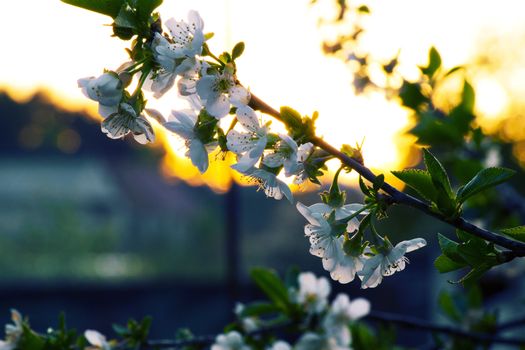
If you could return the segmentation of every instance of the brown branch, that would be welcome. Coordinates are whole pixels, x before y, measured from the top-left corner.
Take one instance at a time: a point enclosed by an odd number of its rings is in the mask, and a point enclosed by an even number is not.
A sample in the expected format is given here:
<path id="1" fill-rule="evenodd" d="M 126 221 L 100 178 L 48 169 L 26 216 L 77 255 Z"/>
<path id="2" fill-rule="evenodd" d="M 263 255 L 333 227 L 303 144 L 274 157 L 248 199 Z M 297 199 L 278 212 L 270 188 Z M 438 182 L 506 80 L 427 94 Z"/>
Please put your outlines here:
<path id="1" fill-rule="evenodd" d="M 382 185 L 381 189 L 390 196 L 392 202 L 398 204 L 405 205 L 419 210 L 426 214 L 446 223 L 456 228 L 464 231 L 508 249 L 512 251 L 511 256 L 525 256 L 525 244 L 505 237 L 498 234 L 476 226 L 460 217 L 456 218 L 449 218 L 432 210 L 429 204 L 398 190 L 386 182 Z M 354 159 L 343 153 L 319 137 L 313 137 L 310 141 L 316 146 L 320 148 L 339 159 L 342 163 L 353 169 L 368 181 L 372 182 L 376 179 L 376 175 L 369 169 Z M 279 112 L 273 108 L 252 93 L 249 105 L 253 108 L 284 122 Z"/>

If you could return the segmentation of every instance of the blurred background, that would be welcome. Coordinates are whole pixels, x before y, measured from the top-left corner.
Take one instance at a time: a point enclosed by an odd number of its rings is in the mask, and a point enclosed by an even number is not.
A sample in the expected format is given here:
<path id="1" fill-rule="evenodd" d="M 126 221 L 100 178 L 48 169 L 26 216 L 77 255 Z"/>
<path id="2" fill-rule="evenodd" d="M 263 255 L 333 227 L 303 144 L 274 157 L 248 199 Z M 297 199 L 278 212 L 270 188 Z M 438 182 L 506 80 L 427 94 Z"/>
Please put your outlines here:
<path id="1" fill-rule="evenodd" d="M 152 337 L 170 338 L 178 327 L 189 327 L 197 334 L 217 333 L 233 316 L 234 300 L 252 300 L 258 296 L 248 279 L 249 267 L 263 265 L 283 272 L 292 265 L 324 275 L 319 259 L 308 254 L 308 243 L 303 234 L 304 220 L 288 202 L 269 200 L 254 188 L 235 185 L 227 163 L 215 162 L 203 177 L 183 158 L 184 148 L 180 140 L 156 127 L 158 141 L 148 148 L 129 141 L 112 141 L 101 134 L 95 103 L 85 99 L 76 85 L 77 78 L 101 74 L 104 68 L 114 69 L 126 60 L 125 43 L 111 37 L 110 19 L 51 0 L 28 0 L 0 3 L 0 28 L 4 48 L 0 60 L 0 116 L 4 134 L 0 140 L 0 321 L 7 321 L 12 306 L 28 316 L 36 329 L 56 324 L 58 312 L 65 311 L 70 324 L 78 329 L 95 328 L 110 335 L 111 322 L 123 323 L 130 317 L 153 316 Z M 340 10 L 335 1 L 245 1 L 235 0 L 193 1 L 165 0 L 159 11 L 163 18 L 185 18 L 188 9 L 198 9 L 205 22 L 205 31 L 216 33 L 210 45 L 214 51 L 230 50 L 237 41 L 245 41 L 247 50 L 238 62 L 240 80 L 273 106 L 289 105 L 305 114 L 320 111 L 318 132 L 334 145 L 362 143 L 366 164 L 400 187 L 387 171 L 415 166 L 421 161 L 415 137 L 407 132 L 413 125 L 410 112 L 397 101 L 373 89 L 359 93 L 350 59 L 327 54 L 326 46 L 358 26 L 365 28 L 355 52 L 366 52 L 378 63 L 398 55 L 398 70 L 405 77 L 417 77 L 418 65 L 426 65 L 428 48 L 436 46 L 446 68 L 469 64 L 469 78 L 476 92 L 476 124 L 501 142 L 500 157 L 513 168 L 525 165 L 525 124 L 523 115 L 525 96 L 525 29 L 522 4 L 516 0 L 464 2 L 426 0 L 364 1 L 372 13 L 362 19 L 348 15 L 335 22 Z M 411 263 L 405 271 L 385 280 L 378 289 L 360 290 L 357 282 L 333 288 L 370 299 L 375 309 L 440 320 L 435 299 L 448 276 L 439 276 L 431 263 L 440 254 L 434 232 L 452 232 L 450 228 L 405 208 L 392 208 L 390 221 L 383 225 L 393 242 L 423 235 L 430 245 L 410 255 Z M 490 304 L 523 294 L 523 264 L 516 262 L 507 267 L 504 279 L 488 280 L 485 292 Z M 175 93 L 151 103 L 165 114 L 180 105 Z M 319 202 L 315 186 L 297 189 L 296 200 L 306 203 Z M 356 177 L 351 173 L 344 178 L 351 202 L 362 200 L 355 188 Z M 446 106 L 458 84 L 444 86 L 437 103 Z M 402 340 L 413 345 L 421 341 L 421 336 Z M 524 184 L 517 180 L 519 194 Z"/>

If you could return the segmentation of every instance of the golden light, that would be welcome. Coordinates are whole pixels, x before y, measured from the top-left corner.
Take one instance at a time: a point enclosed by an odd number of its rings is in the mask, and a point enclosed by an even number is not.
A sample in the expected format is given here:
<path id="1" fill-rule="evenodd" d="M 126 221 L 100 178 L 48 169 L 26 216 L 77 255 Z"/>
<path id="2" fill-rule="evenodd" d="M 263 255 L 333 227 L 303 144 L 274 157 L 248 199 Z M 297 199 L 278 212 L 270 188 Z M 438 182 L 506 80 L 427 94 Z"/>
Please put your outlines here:
<path id="1" fill-rule="evenodd" d="M 216 52 L 229 51 L 238 40 L 246 43 L 245 53 L 238 62 L 240 80 L 261 98 L 275 107 L 288 105 L 307 115 L 316 110 L 320 112 L 318 132 L 336 146 L 346 143 L 353 145 L 365 140 L 363 149 L 367 165 L 381 172 L 398 169 L 414 162 L 413 155 L 407 153 L 414 140 L 404 134 L 409 122 L 407 111 L 378 94 L 355 96 L 351 87 L 352 75 L 342 60 L 324 56 L 320 47 L 327 32 L 318 28 L 319 17 L 333 15 L 332 0 L 319 0 L 315 7 L 310 6 L 310 0 L 294 1 L 267 0 L 258 2 L 235 0 L 165 0 L 159 10 L 164 19 L 171 17 L 184 18 L 189 9 L 197 9 L 205 21 L 205 31 L 216 33 L 209 46 Z M 4 50 L 0 63 L 0 87 L 19 100 L 27 98 L 38 89 L 45 89 L 60 108 L 89 110 L 95 116 L 96 104 L 86 99 L 75 85 L 78 78 L 100 74 L 104 68 L 114 69 L 126 60 L 126 43 L 111 37 L 110 18 L 62 4 L 56 0 L 6 1 L 0 5 L 0 25 L 3 35 Z M 509 31 L 516 27 L 523 28 L 521 3 L 516 1 L 476 1 L 474 11 L 472 2 L 408 0 L 401 2 L 368 0 L 373 13 L 365 22 L 367 30 L 363 38 L 364 49 L 371 51 L 377 60 L 392 58 L 400 48 L 400 69 L 403 74 L 415 76 L 417 65 L 425 64 L 428 48 L 433 44 L 440 50 L 446 68 L 462 64 L 471 58 L 480 35 L 486 28 L 495 27 Z M 207 184 L 217 191 L 226 191 L 231 181 L 230 158 L 225 162 L 214 161 L 209 171 L 202 177 L 184 156 L 185 146 L 157 125 L 158 145 L 167 151 L 161 168 L 165 176 L 179 178 L 193 185 Z M 475 83 L 478 94 L 477 107 L 485 116 L 499 117 L 509 103 L 506 87 L 494 80 L 484 79 Z M 184 105 L 173 92 L 158 101 L 151 104 L 165 114 Z M 35 142 L 35 130 L 27 130 L 25 142 Z M 70 151 L 79 146 L 64 141 L 62 147 Z M 523 90 L 524 83 L 511 81 Z"/>
<path id="2" fill-rule="evenodd" d="M 480 113 L 483 116 L 490 119 L 498 118 L 508 104 L 508 96 L 505 90 L 498 81 L 488 78 L 480 78 L 475 83 L 475 88 L 477 95 L 476 104 L 476 108 Z"/>

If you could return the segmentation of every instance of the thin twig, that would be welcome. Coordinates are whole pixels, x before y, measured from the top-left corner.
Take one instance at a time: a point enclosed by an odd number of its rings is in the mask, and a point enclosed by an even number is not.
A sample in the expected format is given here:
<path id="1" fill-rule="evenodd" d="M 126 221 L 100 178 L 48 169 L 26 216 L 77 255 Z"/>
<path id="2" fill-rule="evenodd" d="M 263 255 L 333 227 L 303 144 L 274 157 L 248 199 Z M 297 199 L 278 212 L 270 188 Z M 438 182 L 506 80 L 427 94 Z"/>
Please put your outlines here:
<path id="1" fill-rule="evenodd" d="M 490 334 L 465 331 L 453 326 L 438 325 L 433 323 L 410 316 L 400 315 L 376 311 L 372 311 L 366 318 L 376 321 L 393 323 L 402 327 L 411 328 L 419 330 L 423 330 L 433 332 L 446 334 L 471 340 L 480 343 L 495 343 L 517 345 L 525 345 L 525 339 L 508 338 Z"/>
<path id="2" fill-rule="evenodd" d="M 386 182 L 382 185 L 381 189 L 391 197 L 393 203 L 405 205 L 419 210 L 450 225 L 508 249 L 513 252 L 508 257 L 510 261 L 512 257 L 519 256 L 525 256 L 525 243 L 519 242 L 505 237 L 474 225 L 460 217 L 456 218 L 449 218 L 432 210 L 429 204 L 396 189 Z M 368 181 L 372 182 L 376 179 L 376 175 L 369 169 L 354 159 L 343 153 L 319 137 L 315 137 L 310 140 L 313 144 L 339 159 L 344 164 L 353 169 Z M 268 114 L 281 121 L 283 121 L 279 112 L 267 104 L 252 93 L 250 103 L 251 107 L 264 113 Z"/>
<path id="3" fill-rule="evenodd" d="M 525 339 L 503 337 L 492 334 L 473 332 L 460 329 L 454 326 L 440 325 L 429 322 L 415 317 L 384 312 L 377 311 L 373 311 L 365 318 L 374 321 L 391 323 L 399 326 L 413 329 L 419 331 L 425 331 L 443 334 L 470 340 L 478 343 L 491 344 L 495 343 L 525 346 Z M 212 344 L 216 340 L 214 335 L 196 337 L 189 340 L 178 341 L 168 340 L 150 340 L 141 348 L 146 349 L 164 349 L 162 350 L 179 349 L 190 345 L 197 346 L 207 346 Z M 254 332 L 249 333 L 250 336 L 263 333 L 270 334 L 275 331 L 282 330 L 291 324 L 285 323 L 280 325 L 260 329 Z M 523 319 L 505 323 L 498 327 L 498 332 L 503 328 L 517 326 L 513 323 L 518 323 L 523 324 Z"/>
<path id="4" fill-rule="evenodd" d="M 499 332 L 513 328 L 516 328 L 525 326 L 525 316 L 522 316 L 522 317 L 503 322 L 497 326 L 497 328 L 498 332 Z"/>

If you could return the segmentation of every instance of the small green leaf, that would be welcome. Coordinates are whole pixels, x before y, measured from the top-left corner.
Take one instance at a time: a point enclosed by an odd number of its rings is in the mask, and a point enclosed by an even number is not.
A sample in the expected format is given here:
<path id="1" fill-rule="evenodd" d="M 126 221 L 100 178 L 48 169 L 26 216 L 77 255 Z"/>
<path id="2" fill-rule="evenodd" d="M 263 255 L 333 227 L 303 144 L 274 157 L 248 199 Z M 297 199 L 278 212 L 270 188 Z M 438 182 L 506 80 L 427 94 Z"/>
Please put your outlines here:
<path id="1" fill-rule="evenodd" d="M 142 21 L 147 21 L 149 18 L 151 14 L 156 8 L 162 4 L 163 0 L 135 0 L 136 2 L 136 6 L 137 12 L 139 16 Z"/>
<path id="2" fill-rule="evenodd" d="M 121 9 L 118 14 L 115 18 L 114 26 L 121 28 L 137 29 L 138 25 L 136 15 L 133 9 L 127 5 L 124 5 Z"/>
<path id="3" fill-rule="evenodd" d="M 438 256 L 434 262 L 434 265 L 439 272 L 442 273 L 446 273 L 457 270 L 466 266 L 466 264 L 457 262 L 449 258 L 445 255 L 441 254 L 443 255 Z"/>
<path id="4" fill-rule="evenodd" d="M 107 15 L 113 18 L 117 17 L 122 6 L 125 2 L 125 0 L 60 0 L 63 2 L 75 6 L 106 15 Z"/>
<path id="5" fill-rule="evenodd" d="M 274 313 L 280 311 L 280 308 L 275 305 L 274 303 L 262 302 L 253 302 L 245 306 L 241 314 L 242 317 L 247 317 L 260 316 L 265 314 Z"/>
<path id="6" fill-rule="evenodd" d="M 275 271 L 269 269 L 261 268 L 253 268 L 250 273 L 251 277 L 254 281 L 268 297 L 274 304 L 282 310 L 287 310 L 289 304 L 289 300 L 288 291 L 284 284 Z"/>
<path id="7" fill-rule="evenodd" d="M 366 184 L 364 182 L 361 176 L 359 178 L 359 185 L 362 192 L 365 196 L 370 197 L 372 196 L 372 194 L 370 190 Z"/>
<path id="8" fill-rule="evenodd" d="M 461 321 L 463 318 L 454 301 L 454 299 L 450 293 L 444 291 L 439 294 L 438 301 L 438 303 L 443 312 L 452 320 L 455 321 Z"/>
<path id="9" fill-rule="evenodd" d="M 382 174 L 380 174 L 374 179 L 373 184 L 373 188 L 376 192 L 383 186 L 385 179 L 384 175 Z"/>
<path id="10" fill-rule="evenodd" d="M 447 194 L 448 198 L 453 199 L 454 197 L 448 176 L 444 168 L 440 162 L 434 156 L 428 149 L 423 149 L 424 155 L 424 159 L 427 170 L 430 174 L 432 181 L 439 191 L 443 191 Z"/>
<path id="11" fill-rule="evenodd" d="M 44 337 L 39 335 L 30 328 L 29 325 L 24 323 L 22 326 L 22 335 L 19 340 L 16 348 L 19 349 L 42 350 L 46 349 L 46 341 Z"/>
<path id="12" fill-rule="evenodd" d="M 428 98 L 424 96 L 421 90 L 421 86 L 417 83 L 413 83 L 406 81 L 404 81 L 399 93 L 399 97 L 401 98 L 403 105 L 416 111 L 420 109 L 421 105 L 428 102 Z"/>
<path id="13" fill-rule="evenodd" d="M 475 102 L 475 92 L 471 84 L 466 80 L 464 80 L 464 84 L 462 94 L 462 100 L 461 105 L 464 110 L 470 113 L 472 113 L 474 108 Z"/>
<path id="14" fill-rule="evenodd" d="M 513 238 L 520 241 L 525 242 L 525 226 L 518 226 L 516 227 L 499 230 L 504 234 Z"/>
<path id="15" fill-rule="evenodd" d="M 443 235 L 439 233 L 438 234 L 438 242 L 440 246 L 442 253 L 453 261 L 459 263 L 464 263 L 464 259 L 460 255 L 458 250 L 460 245 L 456 242 L 451 240 Z"/>
<path id="16" fill-rule="evenodd" d="M 483 264 L 479 266 L 477 266 L 471 270 L 470 270 L 468 274 L 463 277 L 458 281 L 455 283 L 460 283 L 464 285 L 468 286 L 474 283 L 486 273 L 493 265 L 491 265 L 487 263 L 488 264 Z"/>
<path id="17" fill-rule="evenodd" d="M 291 128 L 296 128 L 301 127 L 302 123 L 302 118 L 301 114 L 292 108 L 287 106 L 282 106 L 280 109 L 280 113 L 283 120 L 286 125 Z"/>
<path id="18" fill-rule="evenodd" d="M 401 180 L 427 200 L 435 203 L 437 196 L 437 191 L 434 187 L 430 174 L 426 171 L 418 169 L 406 169 L 401 171 L 392 171 L 392 174 Z"/>
<path id="19" fill-rule="evenodd" d="M 236 44 L 232 51 L 232 59 L 234 60 L 241 56 L 244 51 L 245 47 L 245 46 L 244 42 L 240 42 Z"/>
<path id="20" fill-rule="evenodd" d="M 442 61 L 439 53 L 435 47 L 431 47 L 429 51 L 429 56 L 428 60 L 429 60 L 427 67 L 421 68 L 421 71 L 426 75 L 431 78 L 432 78 L 437 71 L 441 66 Z"/>
<path id="21" fill-rule="evenodd" d="M 463 203 L 467 199 L 475 195 L 480 192 L 504 182 L 511 178 L 516 172 L 510 169 L 497 167 L 483 169 L 479 172 L 463 187 L 459 190 L 457 195 L 459 203 Z"/>
<path id="22" fill-rule="evenodd" d="M 358 7 L 357 11 L 360 13 L 364 13 L 369 14 L 370 12 L 370 11 L 369 7 L 365 5 L 362 5 Z"/>

